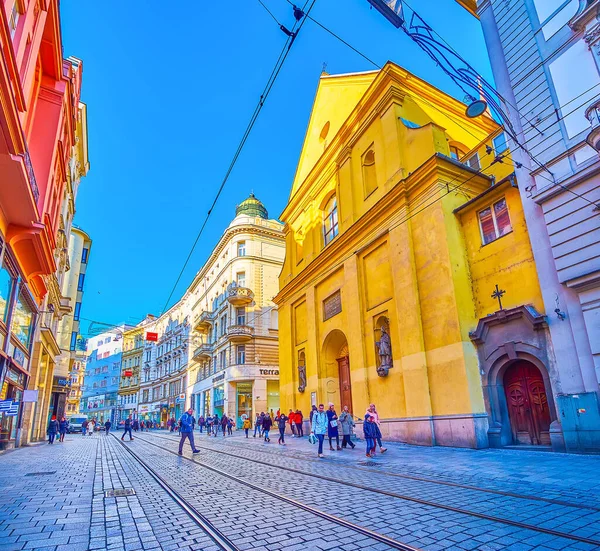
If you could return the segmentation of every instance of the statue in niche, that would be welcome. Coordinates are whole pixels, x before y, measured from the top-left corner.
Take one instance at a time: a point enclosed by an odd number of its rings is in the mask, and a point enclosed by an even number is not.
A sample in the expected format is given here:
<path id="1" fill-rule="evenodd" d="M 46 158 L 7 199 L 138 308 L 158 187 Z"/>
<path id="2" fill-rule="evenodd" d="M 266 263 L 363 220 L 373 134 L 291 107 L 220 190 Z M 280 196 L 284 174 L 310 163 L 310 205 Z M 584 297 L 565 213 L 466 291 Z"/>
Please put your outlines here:
<path id="1" fill-rule="evenodd" d="M 298 390 L 301 394 L 305 391 L 307 384 L 306 371 L 306 367 L 304 363 L 300 363 L 298 366 L 298 371 L 299 383 Z"/>
<path id="2" fill-rule="evenodd" d="M 384 377 L 388 375 L 389 369 L 393 367 L 392 359 L 391 340 L 385 325 L 380 326 L 381 335 L 380 339 L 376 344 L 380 361 L 379 365 L 377 368 L 377 372 L 379 376 Z"/>

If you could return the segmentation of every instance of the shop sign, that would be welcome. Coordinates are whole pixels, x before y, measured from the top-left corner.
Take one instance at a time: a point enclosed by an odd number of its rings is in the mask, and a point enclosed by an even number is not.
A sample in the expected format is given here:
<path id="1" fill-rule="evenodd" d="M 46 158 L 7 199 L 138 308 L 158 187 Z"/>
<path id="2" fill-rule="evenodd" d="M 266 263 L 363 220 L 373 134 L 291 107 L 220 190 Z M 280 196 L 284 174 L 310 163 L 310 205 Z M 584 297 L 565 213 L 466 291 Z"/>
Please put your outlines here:
<path id="1" fill-rule="evenodd" d="M 224 380 L 225 374 L 223 373 L 221 374 L 216 376 L 212 378 L 213 383 L 218 382 L 222 380 Z"/>
<path id="2" fill-rule="evenodd" d="M 68 386 L 69 382 L 69 380 L 65 378 L 59 376 L 55 376 L 54 379 L 54 386 L 59 386 L 64 387 Z"/>
<path id="3" fill-rule="evenodd" d="M 132 370 L 126 370 L 125 369 L 123 377 L 124 376 L 125 377 L 131 377 L 133 374 Z"/>
<path id="4" fill-rule="evenodd" d="M 148 413 L 149 407 L 148 409 L 148 405 L 141 405 L 140 408 L 140 413 L 144 414 L 147 413 Z"/>
<path id="5" fill-rule="evenodd" d="M 279 370 L 259 369 L 260 374 L 263 375 L 279 375 Z"/>
<path id="6" fill-rule="evenodd" d="M 11 400 L 2 400 L 0 403 L 0 412 L 8 416 L 17 416 L 19 406 L 19 402 L 14 402 Z"/>
<path id="7" fill-rule="evenodd" d="M 155 342 L 159 341 L 158 340 L 158 333 L 154 332 L 146 332 L 146 341 Z"/>
<path id="8" fill-rule="evenodd" d="M 180 394 L 176 399 L 176 403 L 185 403 L 185 394 Z"/>

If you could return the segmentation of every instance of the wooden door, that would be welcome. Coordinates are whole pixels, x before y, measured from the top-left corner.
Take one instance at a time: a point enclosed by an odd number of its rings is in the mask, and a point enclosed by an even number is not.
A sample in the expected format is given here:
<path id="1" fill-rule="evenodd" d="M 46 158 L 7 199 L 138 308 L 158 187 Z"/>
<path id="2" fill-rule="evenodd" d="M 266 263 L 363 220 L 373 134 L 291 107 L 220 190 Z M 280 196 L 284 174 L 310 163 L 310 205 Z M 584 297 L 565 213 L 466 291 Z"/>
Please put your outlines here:
<path id="1" fill-rule="evenodd" d="M 550 443 L 549 432 L 551 420 L 548 401 L 544 382 L 540 371 L 532 363 L 521 361 L 512 365 L 507 371 L 504 377 L 504 385 L 514 443 L 530 444 L 537 445 Z"/>
<path id="2" fill-rule="evenodd" d="M 340 397 L 341 401 L 339 410 L 342 410 L 344 406 L 348 406 L 349 410 L 352 411 L 352 401 L 351 384 L 349 360 L 349 356 L 345 356 L 337 359 L 339 372 L 340 392 Z"/>

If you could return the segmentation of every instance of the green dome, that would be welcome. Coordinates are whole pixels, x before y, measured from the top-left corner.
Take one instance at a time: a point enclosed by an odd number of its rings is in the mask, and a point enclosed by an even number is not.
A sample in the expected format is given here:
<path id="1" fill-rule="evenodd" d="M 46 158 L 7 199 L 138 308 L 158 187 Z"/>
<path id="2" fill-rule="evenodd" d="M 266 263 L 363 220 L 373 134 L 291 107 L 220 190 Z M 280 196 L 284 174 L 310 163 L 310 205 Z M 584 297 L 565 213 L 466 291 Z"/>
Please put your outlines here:
<path id="1" fill-rule="evenodd" d="M 241 215 L 257 217 L 260 217 L 264 219 L 268 219 L 268 213 L 262 202 L 257 199 L 252 192 L 250 196 L 236 207 L 236 217 Z"/>

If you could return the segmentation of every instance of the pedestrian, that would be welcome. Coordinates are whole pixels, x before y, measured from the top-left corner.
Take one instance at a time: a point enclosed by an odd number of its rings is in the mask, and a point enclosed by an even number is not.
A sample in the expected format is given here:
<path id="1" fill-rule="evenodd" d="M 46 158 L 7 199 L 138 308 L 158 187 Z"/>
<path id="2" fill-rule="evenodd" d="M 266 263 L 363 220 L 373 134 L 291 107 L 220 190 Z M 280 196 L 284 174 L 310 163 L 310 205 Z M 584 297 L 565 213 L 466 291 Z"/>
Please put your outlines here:
<path id="1" fill-rule="evenodd" d="M 59 427 L 59 434 L 60 432 L 59 442 L 64 442 L 65 434 L 67 433 L 68 427 L 68 422 L 64 416 L 60 418 Z"/>
<path id="2" fill-rule="evenodd" d="M 332 439 L 335 438 L 336 440 L 336 448 L 338 451 L 342 449 L 340 446 L 339 438 L 338 421 L 338 417 L 334 407 L 334 404 L 330 402 L 329 404 L 329 408 L 327 412 L 328 422 L 328 437 L 330 446 L 330 450 L 334 450 L 332 443 Z"/>
<path id="3" fill-rule="evenodd" d="M 206 417 L 206 426 L 207 436 L 210 437 L 212 433 L 213 427 L 213 420 L 212 415 L 211 417 L 210 414 Z"/>
<path id="4" fill-rule="evenodd" d="M 220 425 L 220 420 L 217 413 L 216 412 L 213 416 L 213 435 L 216 437 L 218 434 L 219 429 Z"/>
<path id="5" fill-rule="evenodd" d="M 124 426 L 124 431 L 122 436 L 121 439 L 123 441 L 126 434 L 129 433 L 130 441 L 134 439 L 132 435 L 132 415 L 130 415 L 125 419 Z"/>
<path id="6" fill-rule="evenodd" d="M 355 425 L 353 418 L 349 410 L 348 406 L 344 406 L 343 411 L 340 415 L 338 420 L 341 427 L 343 437 L 342 442 L 342 448 L 345 449 L 349 445 L 353 449 L 355 448 L 355 444 L 351 440 L 351 436 L 353 428 Z"/>
<path id="7" fill-rule="evenodd" d="M 82 424 L 82 434 L 84 437 L 87 433 L 88 421 L 89 420 L 85 419 Z"/>
<path id="8" fill-rule="evenodd" d="M 189 439 L 189 442 L 192 449 L 192 453 L 199 453 L 200 450 L 196 449 L 194 441 L 193 428 L 192 422 L 193 420 L 193 408 L 189 408 L 186 413 L 183 414 L 179 421 L 181 428 L 181 434 L 179 446 L 179 455 L 182 455 L 183 450 L 183 446 L 186 439 Z"/>
<path id="9" fill-rule="evenodd" d="M 264 439 L 265 442 L 270 442 L 269 434 L 273 423 L 273 421 L 269 415 L 265 415 L 262 421 L 262 432 Z"/>
<path id="10" fill-rule="evenodd" d="M 303 437 L 303 415 L 301 411 L 302 410 L 296 410 L 294 418 L 295 423 L 296 427 L 296 432 L 298 437 Z"/>
<path id="11" fill-rule="evenodd" d="M 364 435 L 366 442 L 366 457 L 373 457 L 375 454 L 375 446 L 377 431 L 377 425 L 374 416 L 367 413 L 365 416 L 365 420 L 363 424 L 363 429 Z"/>
<path id="12" fill-rule="evenodd" d="M 228 420 L 227 427 L 228 435 L 230 435 L 230 437 L 233 433 L 234 420 L 230 417 Z"/>
<path id="13" fill-rule="evenodd" d="M 320 458 L 324 457 L 323 452 L 323 442 L 328 431 L 329 419 L 324 409 L 324 405 L 320 403 L 318 410 L 314 412 L 311 412 L 311 432 L 318 440 L 319 445 L 318 448 L 318 457 Z"/>
<path id="14" fill-rule="evenodd" d="M 264 412 L 259 413 L 261 414 L 257 414 L 255 421 L 254 435 L 252 436 L 255 438 L 258 431 L 258 436 L 261 437 L 262 431 L 262 422 L 264 418 Z"/>
<path id="15" fill-rule="evenodd" d="M 135 419 L 132 424 L 134 432 L 136 432 L 137 433 L 139 429 L 139 423 L 137 419 Z"/>
<path id="16" fill-rule="evenodd" d="M 204 427 L 206 423 L 204 416 L 201 415 L 198 420 L 199 430 L 199 431 L 202 435 Z"/>
<path id="17" fill-rule="evenodd" d="M 376 436 L 377 444 L 379 445 L 381 453 L 385 453 L 388 449 L 382 446 L 382 436 L 380 428 L 380 423 L 379 416 L 376 410 L 375 404 L 372 403 L 367 410 L 366 414 L 374 416 L 374 421 L 377 426 L 378 436 Z"/>
<path id="18" fill-rule="evenodd" d="M 59 430 L 59 423 L 56 418 L 57 417 L 53 415 L 48 425 L 47 432 L 48 438 L 48 442 L 49 444 L 53 444 L 56 435 Z"/>
<path id="19" fill-rule="evenodd" d="M 312 405 L 312 407 L 309 416 L 309 423 L 311 427 L 312 425 L 313 417 L 316 412 L 318 411 L 316 405 Z"/>
<path id="20" fill-rule="evenodd" d="M 221 419 L 221 428 L 223 433 L 223 437 L 227 436 L 226 435 L 228 425 L 229 421 L 228 417 L 226 415 L 224 413 Z"/>
<path id="21" fill-rule="evenodd" d="M 140 428 L 141 432 L 144 432 L 145 424 L 143 420 L 140 423 Z"/>
<path id="22" fill-rule="evenodd" d="M 107 420 L 104 425 L 105 427 L 105 435 L 107 435 L 108 437 L 112 424 L 110 420 Z"/>
<path id="23" fill-rule="evenodd" d="M 285 434 L 286 424 L 289 420 L 288 416 L 282 413 L 281 412 L 276 419 L 278 423 L 279 435 L 278 444 L 285 445 Z"/>
<path id="24" fill-rule="evenodd" d="M 88 424 L 88 435 L 93 435 L 94 433 L 96 423 L 95 419 L 92 419 Z"/>
<path id="25" fill-rule="evenodd" d="M 251 422 L 247 417 L 243 422 L 243 429 L 245 433 L 245 437 L 248 438 L 249 436 L 249 430 L 251 427 Z"/>
<path id="26" fill-rule="evenodd" d="M 287 417 L 289 422 L 292 434 L 292 437 L 294 438 L 296 437 L 295 422 L 295 414 L 292 409 L 290 409 Z"/>

